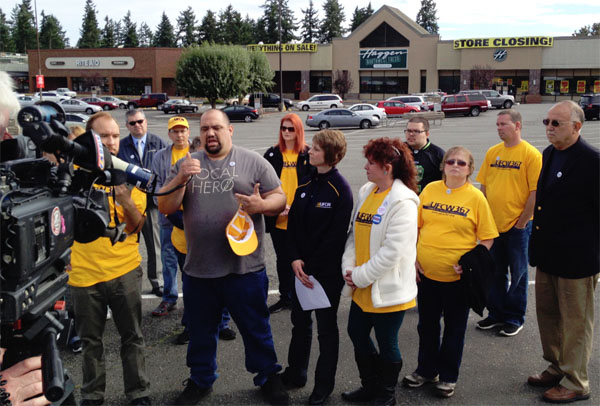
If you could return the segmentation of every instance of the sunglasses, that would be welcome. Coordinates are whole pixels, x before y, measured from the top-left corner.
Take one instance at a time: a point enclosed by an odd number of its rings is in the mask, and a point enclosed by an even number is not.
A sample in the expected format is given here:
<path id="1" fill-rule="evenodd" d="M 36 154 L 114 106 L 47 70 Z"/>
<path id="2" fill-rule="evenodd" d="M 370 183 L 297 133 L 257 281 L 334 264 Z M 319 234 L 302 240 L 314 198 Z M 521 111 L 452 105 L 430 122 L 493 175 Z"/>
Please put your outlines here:
<path id="1" fill-rule="evenodd" d="M 467 166 L 467 162 L 457 159 L 449 159 L 445 161 L 445 164 L 451 166 L 455 165 L 455 164 L 459 166 L 459 167 L 463 167 Z"/>
<path id="2" fill-rule="evenodd" d="M 132 121 L 130 121 L 127 123 L 131 126 L 135 126 L 136 124 L 136 123 L 141 125 L 144 121 L 144 119 L 140 119 L 141 120 Z"/>
<path id="3" fill-rule="evenodd" d="M 295 127 L 291 127 L 281 126 L 280 128 L 282 132 L 287 130 L 289 132 L 295 132 Z"/>
<path id="4" fill-rule="evenodd" d="M 427 131 L 423 130 L 405 129 L 404 132 L 406 134 L 417 134 L 424 133 Z"/>
<path id="5" fill-rule="evenodd" d="M 555 120 L 543 119 L 542 122 L 544 126 L 548 126 L 550 123 L 552 126 L 553 127 L 558 127 L 562 124 L 565 123 L 569 123 L 572 121 L 561 121 Z"/>

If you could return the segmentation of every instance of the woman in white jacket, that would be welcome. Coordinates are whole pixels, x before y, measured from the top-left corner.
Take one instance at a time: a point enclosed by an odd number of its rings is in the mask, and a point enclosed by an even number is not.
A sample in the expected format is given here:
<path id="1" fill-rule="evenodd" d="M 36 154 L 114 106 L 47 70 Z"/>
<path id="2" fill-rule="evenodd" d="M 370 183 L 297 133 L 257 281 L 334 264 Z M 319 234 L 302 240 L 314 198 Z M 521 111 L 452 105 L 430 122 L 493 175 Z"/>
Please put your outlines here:
<path id="1" fill-rule="evenodd" d="M 417 288 L 414 267 L 416 256 L 417 226 L 419 200 L 416 194 L 416 172 L 411 151 L 398 139 L 381 138 L 368 141 L 363 152 L 368 161 L 365 168 L 369 182 L 361 188 L 352 230 L 348 238 L 342 260 L 342 272 L 346 282 L 345 293 L 353 295 L 348 324 L 348 332 L 354 346 L 355 357 L 362 385 L 359 389 L 341 394 L 344 399 L 351 402 L 362 402 L 371 401 L 375 404 L 395 404 L 395 388 L 402 365 L 402 359 L 398 345 L 398 333 L 406 310 L 416 306 Z M 370 336 L 371 330 L 375 331 L 379 352 Z"/>

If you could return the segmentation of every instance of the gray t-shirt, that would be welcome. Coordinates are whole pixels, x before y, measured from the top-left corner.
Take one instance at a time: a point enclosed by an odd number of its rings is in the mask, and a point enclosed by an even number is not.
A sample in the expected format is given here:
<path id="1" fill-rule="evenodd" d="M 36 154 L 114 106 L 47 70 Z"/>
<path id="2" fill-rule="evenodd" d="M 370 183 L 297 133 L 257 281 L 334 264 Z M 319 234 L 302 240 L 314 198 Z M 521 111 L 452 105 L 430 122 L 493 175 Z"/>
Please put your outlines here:
<path id="1" fill-rule="evenodd" d="M 258 240 L 258 248 L 252 254 L 245 256 L 237 256 L 231 249 L 226 237 L 225 229 L 239 207 L 234 193 L 249 195 L 253 193 L 254 185 L 260 182 L 260 194 L 274 190 L 280 185 L 280 181 L 271 165 L 259 154 L 241 147 L 233 146 L 229 154 L 221 160 L 210 160 L 204 151 L 195 152 L 190 156 L 201 161 L 201 173 L 195 175 L 187 185 L 183 201 L 183 221 L 188 250 L 183 272 L 191 276 L 201 278 L 217 278 L 232 274 L 243 274 L 264 269 L 264 220 L 262 214 L 256 214 L 252 216 Z M 175 177 L 183 160 L 180 160 L 172 169 L 166 183 Z"/>

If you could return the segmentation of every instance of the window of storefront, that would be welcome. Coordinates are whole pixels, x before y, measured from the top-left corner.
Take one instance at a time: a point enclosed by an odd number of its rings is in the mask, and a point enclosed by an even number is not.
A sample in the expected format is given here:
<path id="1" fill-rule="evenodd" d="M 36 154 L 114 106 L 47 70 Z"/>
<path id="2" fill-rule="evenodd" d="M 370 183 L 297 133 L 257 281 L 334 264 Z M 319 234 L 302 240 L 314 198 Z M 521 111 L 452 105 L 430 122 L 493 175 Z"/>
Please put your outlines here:
<path id="1" fill-rule="evenodd" d="M 311 71 L 310 76 L 310 89 L 309 89 L 311 93 L 332 93 L 332 79 L 331 72 L 317 71 Z"/>
<path id="2" fill-rule="evenodd" d="M 359 43 L 361 48 L 380 47 L 388 47 L 395 46 L 406 47 L 410 46 L 410 41 L 405 37 L 385 22 L 381 24 Z"/>
<path id="3" fill-rule="evenodd" d="M 146 86 L 152 86 L 152 78 L 114 78 L 114 88 L 113 93 L 116 95 L 136 95 L 143 94 Z"/>
<path id="4" fill-rule="evenodd" d="M 440 71 L 438 79 L 439 81 L 439 86 L 440 90 L 449 94 L 453 94 L 457 93 L 460 89 L 460 71 Z"/>
<path id="5" fill-rule="evenodd" d="M 77 92 L 96 92 L 109 93 L 109 79 L 105 77 L 102 77 L 98 74 L 92 74 L 94 75 L 79 77 L 72 77 L 72 82 L 73 90 Z"/>
<path id="6" fill-rule="evenodd" d="M 387 95 L 408 94 L 408 77 L 404 76 L 397 76 L 397 72 L 383 72 L 384 76 L 380 76 L 382 72 L 375 72 L 379 75 L 374 75 L 370 72 L 360 72 L 360 91 L 361 95 L 380 94 Z"/>
<path id="7" fill-rule="evenodd" d="M 543 95 L 556 96 L 575 96 L 587 93 L 591 93 L 600 90 L 600 72 L 597 70 L 589 70 L 581 69 L 579 70 L 542 70 L 542 85 L 539 92 Z"/>

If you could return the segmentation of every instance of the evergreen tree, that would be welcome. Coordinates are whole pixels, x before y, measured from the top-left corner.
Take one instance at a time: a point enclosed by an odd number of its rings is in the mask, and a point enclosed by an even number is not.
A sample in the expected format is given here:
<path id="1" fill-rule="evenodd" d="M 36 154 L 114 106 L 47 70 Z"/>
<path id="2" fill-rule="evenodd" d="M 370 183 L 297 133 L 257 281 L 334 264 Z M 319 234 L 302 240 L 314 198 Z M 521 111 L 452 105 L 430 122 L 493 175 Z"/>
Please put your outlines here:
<path id="1" fill-rule="evenodd" d="M 77 48 L 96 48 L 100 46 L 100 30 L 98 25 L 96 8 L 92 0 L 87 0 L 84 9 L 84 15 L 82 25 L 80 29 L 80 38 L 77 44 Z"/>
<path id="2" fill-rule="evenodd" d="M 177 24 L 178 28 L 177 39 L 179 46 L 183 47 L 187 47 L 193 44 L 197 43 L 196 34 L 195 32 L 197 23 L 195 14 L 192 8 L 188 6 L 186 10 L 182 11 L 177 19 Z"/>
<path id="3" fill-rule="evenodd" d="M 352 18 L 350 30 L 352 32 L 372 15 L 374 11 L 372 8 L 370 1 L 367 7 L 361 8 L 356 7 Z"/>
<path id="4" fill-rule="evenodd" d="M 212 11 L 208 10 L 201 23 L 199 27 L 199 39 L 200 43 L 206 42 L 221 43 L 221 36 L 219 23 L 217 20 L 216 14 Z"/>
<path id="5" fill-rule="evenodd" d="M 302 9 L 301 10 L 304 16 L 300 23 L 301 29 L 301 35 L 303 43 L 312 43 L 319 40 L 319 28 L 320 24 L 317 11 L 314 7 L 313 1 L 311 0 L 309 2 L 309 6 L 306 10 Z"/>
<path id="6" fill-rule="evenodd" d="M 105 16 L 105 23 L 104 27 L 101 32 L 100 43 L 100 48 L 113 48 L 117 46 L 118 38 L 118 34 L 116 31 L 115 22 L 107 16 Z"/>
<path id="7" fill-rule="evenodd" d="M 66 32 L 63 30 L 61 25 L 55 16 L 51 15 L 46 15 L 42 9 L 41 15 L 40 36 L 40 49 L 64 49 L 68 42 L 65 36 Z"/>
<path id="8" fill-rule="evenodd" d="M 125 48 L 134 48 L 139 46 L 139 40 L 137 34 L 137 24 L 131 20 L 131 13 L 129 9 L 122 21 L 123 26 L 122 29 L 122 43 Z"/>
<path id="9" fill-rule="evenodd" d="M 343 9 L 343 7 L 338 0 L 326 0 L 323 6 L 325 16 L 321 22 L 320 31 L 320 39 L 322 43 L 330 43 L 334 37 L 342 37 L 346 30 L 342 26 L 345 19 L 345 15 Z"/>
<path id="10" fill-rule="evenodd" d="M 245 19 L 241 22 L 241 26 L 239 32 L 239 37 L 237 43 L 241 45 L 245 45 L 249 44 L 254 43 L 255 21 L 251 19 L 249 15 L 246 15 Z"/>
<path id="11" fill-rule="evenodd" d="M 165 12 L 163 12 L 160 22 L 156 30 L 154 37 L 154 47 L 176 47 L 176 38 L 174 33 L 174 29 L 167 16 Z"/>
<path id="12" fill-rule="evenodd" d="M 430 33 L 435 34 L 439 33 L 439 27 L 437 21 L 438 19 L 436 15 L 436 5 L 435 1 L 431 0 L 421 0 L 421 7 L 417 15 L 416 19 L 416 23 L 421 26 Z"/>
<path id="13" fill-rule="evenodd" d="M 225 44 L 234 44 L 237 37 L 236 14 L 239 16 L 239 12 L 235 12 L 231 4 L 219 13 L 219 20 L 218 25 L 221 36 L 218 42 Z"/>
<path id="14" fill-rule="evenodd" d="M 600 35 L 600 23 L 594 23 L 591 25 L 587 25 L 582 27 L 578 30 L 571 35 L 576 36 L 596 36 Z"/>
<path id="15" fill-rule="evenodd" d="M 22 0 L 21 5 L 16 5 L 12 12 L 12 25 L 11 36 L 13 40 L 16 52 L 21 53 L 26 53 L 28 49 L 36 49 L 36 36 L 35 19 L 31 7 L 31 0 Z"/>
<path id="16" fill-rule="evenodd" d="M 0 8 L 0 52 L 15 52 L 15 47 L 10 32 L 10 26 L 5 14 L 4 14 Z"/>
<path id="17" fill-rule="evenodd" d="M 123 45 L 123 32 L 120 19 L 116 21 L 114 21 L 114 29 L 115 47 L 118 47 Z"/>
<path id="18" fill-rule="evenodd" d="M 265 43 L 275 43 L 279 41 L 279 6 L 281 1 L 281 39 L 283 43 L 290 42 L 297 39 L 293 32 L 299 27 L 295 24 L 293 12 L 288 5 L 288 0 L 265 0 L 265 3 L 260 7 L 264 9 L 263 17 L 259 20 L 261 21 L 259 35 L 259 39 Z"/>
<path id="19" fill-rule="evenodd" d="M 153 33 L 149 26 L 144 22 L 142 22 L 139 27 L 138 29 L 138 33 L 137 33 L 139 41 L 139 46 L 142 47 L 151 47 L 153 43 Z"/>

